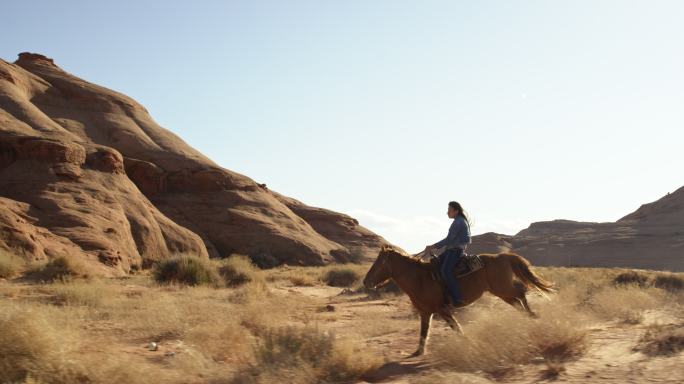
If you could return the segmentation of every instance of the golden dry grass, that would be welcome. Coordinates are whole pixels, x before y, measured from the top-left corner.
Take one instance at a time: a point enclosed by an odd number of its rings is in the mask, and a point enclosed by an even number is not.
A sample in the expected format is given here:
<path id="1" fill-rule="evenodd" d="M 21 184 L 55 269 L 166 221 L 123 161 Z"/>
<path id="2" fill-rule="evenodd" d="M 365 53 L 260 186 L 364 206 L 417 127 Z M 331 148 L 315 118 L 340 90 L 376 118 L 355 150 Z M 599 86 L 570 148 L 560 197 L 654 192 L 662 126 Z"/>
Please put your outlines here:
<path id="1" fill-rule="evenodd" d="M 90 278 L 91 272 L 84 263 L 72 256 L 65 255 L 59 256 L 43 263 L 37 263 L 31 266 L 26 275 L 29 279 L 42 282 L 67 281 L 76 278 Z"/>
<path id="2" fill-rule="evenodd" d="M 638 345 L 634 349 L 645 354 L 653 356 L 667 356 L 676 354 L 684 350 L 684 329 L 682 329 L 682 324 L 676 324 L 672 325 L 655 325 L 650 327 L 641 338 Z"/>
<path id="3" fill-rule="evenodd" d="M 218 286 L 220 283 L 220 277 L 215 265 L 211 263 L 208 259 L 204 259 L 194 255 L 179 255 L 177 256 L 162 260 L 155 264 L 152 272 L 155 281 L 162 284 L 177 283 L 191 285 L 211 285 Z"/>
<path id="4" fill-rule="evenodd" d="M 271 383 L 275 382 L 306 383 L 347 382 L 358 378 L 381 364 L 380 359 L 359 348 L 355 348 L 350 344 L 336 338 L 334 334 L 322 331 L 314 327 L 283 327 L 270 330 L 264 333 L 257 343 L 254 362 L 235 376 L 233 383 Z"/>
<path id="5" fill-rule="evenodd" d="M 348 264 L 319 267 L 301 267 L 283 266 L 269 270 L 264 271 L 266 280 L 271 283 L 285 281 L 294 286 L 305 287 L 310 287 L 322 284 L 326 284 L 333 286 L 361 289 L 360 281 L 369 268 L 369 264 L 358 264 L 348 263 Z"/>
<path id="6" fill-rule="evenodd" d="M 376 297 L 360 289 L 329 297 L 317 295 L 344 291 L 326 286 L 325 275 L 341 267 L 282 267 L 262 272 L 242 257 L 208 263 L 216 270 L 227 264 L 232 268 L 231 282 L 240 275 L 241 284 L 195 285 L 172 283 L 159 285 L 146 273 L 121 279 L 49 279 L 53 284 L 0 281 L 0 371 L 8 378 L 0 382 L 44 382 L 133 383 L 153 382 L 186 383 L 354 382 L 381 363 L 382 356 L 397 347 L 380 346 L 400 335 L 410 333 L 410 344 L 401 348 L 416 348 L 418 322 L 405 296 Z M 589 328 L 608 322 L 630 327 L 642 320 L 643 313 L 669 305 L 682 293 L 652 284 L 659 276 L 681 277 L 677 274 L 647 273 L 649 284 L 614 284 L 614 278 L 624 271 L 551 268 L 540 268 L 544 276 L 556 282 L 560 291 L 546 299 L 531 297 L 532 306 L 541 316 L 537 319 L 529 318 L 489 295 L 457 314 L 468 336 L 451 335 L 429 341 L 430 359 L 440 361 L 441 371 L 415 377 L 416 382 L 476 382 L 484 371 L 495 379 L 528 364 L 543 363 L 545 380 L 563 376 L 566 364 L 584 355 L 590 344 Z M 646 355 L 657 355 L 646 351 L 679 350 L 679 334 L 664 328 L 654 329 L 638 343 Z M 353 276 L 362 276 L 369 265 L 343 265 L 355 272 Z M 151 342 L 158 343 L 159 351 L 149 351 L 146 347 Z M 311 297 L 297 292 L 312 291 Z"/>
<path id="7" fill-rule="evenodd" d="M 101 354 L 88 353 L 88 339 L 75 321 L 82 312 L 73 312 L 42 304 L 30 303 L 19 303 L 4 306 L 0 316 L 0 367 L 2 382 L 61 383 L 91 382 L 96 383 L 141 383 L 150 382 L 156 377 L 165 377 L 143 362 L 130 363 L 124 355 L 109 360 Z"/>
<path id="8" fill-rule="evenodd" d="M 362 276 L 355 270 L 351 268 L 343 267 L 337 267 L 327 271 L 322 277 L 323 280 L 327 285 L 335 287 L 350 287 L 354 285 L 359 282 Z"/>
<path id="9" fill-rule="evenodd" d="M 236 287 L 249 282 L 262 281 L 264 280 L 263 274 L 252 262 L 247 256 L 241 255 L 232 255 L 229 257 L 217 262 L 218 266 L 218 272 L 224 281 L 224 284 L 229 287 Z"/>
<path id="10" fill-rule="evenodd" d="M 24 264 L 23 260 L 6 250 L 0 248 L 0 278 L 8 278 L 12 277 L 21 271 Z"/>
<path id="11" fill-rule="evenodd" d="M 579 358 L 587 351 L 589 343 L 588 331 L 591 326 L 600 322 L 615 322 L 629 325 L 642 322 L 647 311 L 671 305 L 676 299 L 667 290 L 655 287 L 651 282 L 661 274 L 650 272 L 640 272 L 600 269 L 539 268 L 546 277 L 555 282 L 559 290 L 557 294 L 550 295 L 548 300 L 533 300 L 532 307 L 540 314 L 539 318 L 530 318 L 518 312 L 503 310 L 497 300 L 484 300 L 462 312 L 461 317 L 472 321 L 464 327 L 467 337 L 451 336 L 437 345 L 437 355 L 443 356 L 442 365 L 461 372 L 487 372 L 494 378 L 511 373 L 521 364 L 529 364 L 533 362 L 543 362 L 547 367 L 542 373 L 543 379 L 553 379 L 563 374 L 565 362 Z M 491 315 L 494 309 L 497 316 Z"/>
<path id="12" fill-rule="evenodd" d="M 482 371 L 496 375 L 513 368 L 517 365 L 529 363 L 537 359 L 552 362 L 564 361 L 581 356 L 587 347 L 587 332 L 579 324 L 584 324 L 587 320 L 570 310 L 560 310 L 560 305 L 542 308 L 539 319 L 531 318 L 520 312 L 502 310 L 495 316 L 488 316 L 484 313 L 470 314 L 479 320 L 465 327 L 466 337 L 453 335 L 438 345 L 438 355 L 443 357 L 444 366 L 460 371 Z M 476 311 L 485 311 L 483 308 Z"/>

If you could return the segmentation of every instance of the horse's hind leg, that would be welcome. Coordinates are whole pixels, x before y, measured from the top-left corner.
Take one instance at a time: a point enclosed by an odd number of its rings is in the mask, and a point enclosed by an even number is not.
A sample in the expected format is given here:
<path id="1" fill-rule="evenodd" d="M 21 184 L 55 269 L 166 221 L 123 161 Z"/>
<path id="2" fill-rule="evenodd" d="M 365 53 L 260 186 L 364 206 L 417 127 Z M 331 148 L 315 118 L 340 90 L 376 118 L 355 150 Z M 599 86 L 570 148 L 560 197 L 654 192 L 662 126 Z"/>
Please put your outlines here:
<path id="1" fill-rule="evenodd" d="M 517 309 L 522 311 L 526 311 L 531 317 L 538 317 L 536 313 L 531 310 L 528 304 L 524 292 L 521 296 L 517 297 L 499 297 L 504 301 Z"/>
<path id="2" fill-rule="evenodd" d="M 536 318 L 539 316 L 534 312 L 531 309 L 527 301 L 524 291 L 519 299 L 524 308 L 528 313 L 531 317 Z"/>
<path id="3" fill-rule="evenodd" d="M 519 310 L 525 310 L 525 307 L 521 301 L 521 300 L 515 297 L 500 297 L 501 299 L 515 308 Z"/>
<path id="4" fill-rule="evenodd" d="M 422 312 L 420 316 L 421 318 L 420 340 L 418 349 L 412 354 L 411 353 L 410 357 L 414 357 L 419 356 L 424 354 L 425 350 L 425 346 L 428 338 L 430 325 L 432 317 L 432 313 L 427 314 Z"/>
<path id="5" fill-rule="evenodd" d="M 454 318 L 452 314 L 447 311 L 446 311 L 438 313 L 440 314 L 440 315 L 447 323 L 451 328 L 453 330 L 462 335 L 464 334 L 463 330 L 459 322 Z"/>

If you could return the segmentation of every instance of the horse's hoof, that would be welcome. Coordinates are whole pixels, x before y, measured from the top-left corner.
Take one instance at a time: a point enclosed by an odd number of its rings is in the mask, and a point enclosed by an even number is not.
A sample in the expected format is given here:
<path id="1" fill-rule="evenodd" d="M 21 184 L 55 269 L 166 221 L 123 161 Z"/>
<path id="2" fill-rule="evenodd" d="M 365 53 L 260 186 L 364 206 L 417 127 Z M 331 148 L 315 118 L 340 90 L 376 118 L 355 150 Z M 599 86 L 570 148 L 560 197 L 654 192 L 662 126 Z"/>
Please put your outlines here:
<path id="1" fill-rule="evenodd" d="M 416 350 L 418 351 L 416 351 L 408 356 L 407 357 L 407 358 L 411 358 L 420 356 L 424 354 L 424 351 Z"/>

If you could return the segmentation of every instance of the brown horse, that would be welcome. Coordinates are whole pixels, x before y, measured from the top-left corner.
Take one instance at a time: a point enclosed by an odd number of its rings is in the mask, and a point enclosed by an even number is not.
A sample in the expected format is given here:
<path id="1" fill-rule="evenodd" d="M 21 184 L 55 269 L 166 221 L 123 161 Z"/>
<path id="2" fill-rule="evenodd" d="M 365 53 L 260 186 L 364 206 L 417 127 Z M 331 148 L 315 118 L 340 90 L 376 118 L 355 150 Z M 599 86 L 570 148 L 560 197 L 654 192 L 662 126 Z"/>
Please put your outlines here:
<path id="1" fill-rule="evenodd" d="M 432 275 L 432 265 L 403 254 L 389 246 L 383 246 L 376 260 L 365 277 L 363 283 L 368 288 L 376 288 L 393 280 L 401 290 L 407 294 L 420 315 L 421 323 L 419 348 L 411 356 L 416 356 L 424 354 L 430 325 L 433 314 L 437 314 L 443 318 L 451 328 L 462 334 L 462 329 L 445 305 L 443 287 L 441 282 L 435 280 Z M 480 254 L 484 267 L 467 275 L 456 278 L 464 302 L 463 306 L 468 305 L 480 298 L 484 292 L 490 292 L 512 306 L 525 311 L 532 316 L 536 316 L 527 303 L 526 294 L 528 288 L 535 288 L 544 292 L 553 292 L 552 284 L 535 274 L 530 268 L 530 263 L 523 257 L 510 253 Z"/>

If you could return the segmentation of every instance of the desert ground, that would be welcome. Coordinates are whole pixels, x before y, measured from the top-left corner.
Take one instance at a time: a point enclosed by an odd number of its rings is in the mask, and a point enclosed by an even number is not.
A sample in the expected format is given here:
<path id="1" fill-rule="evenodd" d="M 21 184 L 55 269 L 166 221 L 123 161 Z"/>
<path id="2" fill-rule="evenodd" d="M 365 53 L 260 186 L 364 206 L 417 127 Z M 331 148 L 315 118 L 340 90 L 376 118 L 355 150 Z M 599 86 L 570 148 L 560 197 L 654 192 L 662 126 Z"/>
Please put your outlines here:
<path id="1" fill-rule="evenodd" d="M 530 304 L 540 317 L 531 318 L 488 294 L 474 304 L 455 313 L 466 334 L 457 336 L 442 320 L 434 318 L 426 355 L 415 358 L 406 357 L 417 348 L 419 321 L 407 297 L 391 288 L 378 291 L 364 289 L 360 282 L 370 264 L 351 264 L 323 267 L 283 267 L 259 270 L 238 255 L 221 261 L 206 261 L 187 256 L 168 260 L 150 270 L 119 278 L 92 277 L 76 259 L 60 258 L 47 264 L 24 266 L 6 253 L 0 257 L 0 380 L 4 383 L 311 383 L 321 382 L 422 383 L 529 383 L 533 382 L 676 383 L 684 381 L 684 274 L 618 269 L 534 268 L 557 286 L 557 293 L 545 296 L 529 293 Z"/>

